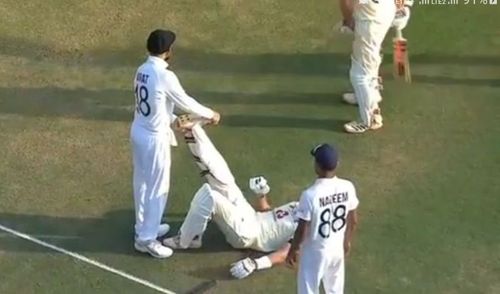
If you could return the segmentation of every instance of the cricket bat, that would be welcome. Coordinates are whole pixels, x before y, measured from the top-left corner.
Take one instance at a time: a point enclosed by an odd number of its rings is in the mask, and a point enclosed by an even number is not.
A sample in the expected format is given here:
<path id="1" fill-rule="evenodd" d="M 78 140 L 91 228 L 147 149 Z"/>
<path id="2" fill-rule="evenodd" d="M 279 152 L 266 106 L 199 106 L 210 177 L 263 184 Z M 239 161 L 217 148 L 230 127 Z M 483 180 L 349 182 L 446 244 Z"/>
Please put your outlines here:
<path id="1" fill-rule="evenodd" d="M 394 50 L 393 55 L 393 62 L 394 68 L 393 73 L 395 78 L 404 78 L 407 83 L 411 83 L 411 76 L 409 59 L 408 55 L 407 40 L 403 36 L 401 30 L 397 30 L 393 41 Z"/>

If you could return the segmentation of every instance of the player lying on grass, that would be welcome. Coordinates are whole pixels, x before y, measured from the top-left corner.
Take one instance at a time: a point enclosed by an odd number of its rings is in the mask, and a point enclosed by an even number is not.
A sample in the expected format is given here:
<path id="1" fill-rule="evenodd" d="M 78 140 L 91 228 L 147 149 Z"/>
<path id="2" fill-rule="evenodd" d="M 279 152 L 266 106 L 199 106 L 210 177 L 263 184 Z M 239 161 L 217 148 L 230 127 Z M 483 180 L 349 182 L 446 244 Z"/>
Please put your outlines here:
<path id="1" fill-rule="evenodd" d="M 208 223 L 212 219 L 223 233 L 227 241 L 232 247 L 240 249 L 250 249 L 271 254 L 258 258 L 245 258 L 233 264 L 229 272 L 236 278 L 241 279 L 246 277 L 255 271 L 270 268 L 274 265 L 284 263 L 290 247 L 289 241 L 292 237 L 297 225 L 295 217 L 297 202 L 291 202 L 273 209 L 269 204 L 266 195 L 270 189 L 265 178 L 261 177 L 250 178 L 250 188 L 257 196 L 255 209 L 250 205 L 237 185 L 233 176 L 225 160 L 212 143 L 203 129 L 200 123 L 182 122 L 187 118 L 183 116 L 179 120 L 185 136 L 185 140 L 196 162 L 207 182 L 196 192 L 184 221 L 177 235 L 164 240 L 164 245 L 174 249 L 200 248 L 202 244 L 202 237 Z"/>

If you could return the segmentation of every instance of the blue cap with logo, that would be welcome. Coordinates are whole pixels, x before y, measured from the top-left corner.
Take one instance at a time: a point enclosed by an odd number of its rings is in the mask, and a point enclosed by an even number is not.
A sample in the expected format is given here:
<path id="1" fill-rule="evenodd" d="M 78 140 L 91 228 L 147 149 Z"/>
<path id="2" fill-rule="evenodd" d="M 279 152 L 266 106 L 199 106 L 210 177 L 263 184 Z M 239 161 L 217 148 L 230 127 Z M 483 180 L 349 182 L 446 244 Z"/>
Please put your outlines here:
<path id="1" fill-rule="evenodd" d="M 315 159 L 315 161 L 321 169 L 328 171 L 333 170 L 337 167 L 338 159 L 338 153 L 334 147 L 326 143 L 324 143 L 317 146 L 311 150 L 311 154 Z"/>

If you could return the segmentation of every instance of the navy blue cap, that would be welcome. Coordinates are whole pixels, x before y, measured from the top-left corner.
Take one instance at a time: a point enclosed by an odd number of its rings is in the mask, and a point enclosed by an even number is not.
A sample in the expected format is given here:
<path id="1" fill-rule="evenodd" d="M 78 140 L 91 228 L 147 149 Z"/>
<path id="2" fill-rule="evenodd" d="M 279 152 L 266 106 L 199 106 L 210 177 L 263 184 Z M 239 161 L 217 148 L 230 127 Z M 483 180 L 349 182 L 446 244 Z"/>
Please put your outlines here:
<path id="1" fill-rule="evenodd" d="M 147 42 L 147 48 L 150 54 L 157 55 L 164 53 L 169 51 L 176 38 L 176 36 L 174 32 L 167 30 L 163 30 L 159 29 L 150 33 Z"/>
<path id="2" fill-rule="evenodd" d="M 333 170 L 337 167 L 338 159 L 338 154 L 335 148 L 327 143 L 324 143 L 317 146 L 311 150 L 311 154 L 315 159 L 315 161 L 321 169 L 328 171 Z"/>

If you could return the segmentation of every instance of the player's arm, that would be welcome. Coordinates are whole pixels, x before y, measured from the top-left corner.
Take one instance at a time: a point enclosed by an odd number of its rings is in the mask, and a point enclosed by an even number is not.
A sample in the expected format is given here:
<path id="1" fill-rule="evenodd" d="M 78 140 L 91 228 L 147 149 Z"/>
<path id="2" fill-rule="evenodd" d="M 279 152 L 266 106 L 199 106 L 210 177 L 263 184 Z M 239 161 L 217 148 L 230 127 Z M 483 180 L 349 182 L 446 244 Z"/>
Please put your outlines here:
<path id="1" fill-rule="evenodd" d="M 193 98 L 188 95 L 185 91 L 176 75 L 172 72 L 168 72 L 166 76 L 166 81 L 168 85 L 166 88 L 167 96 L 174 102 L 175 106 L 188 113 L 190 113 L 200 117 L 212 120 L 213 123 L 217 123 L 220 119 L 220 114 L 202 105 Z"/>
<path id="2" fill-rule="evenodd" d="M 279 265 L 284 263 L 290 248 L 290 243 L 286 243 L 286 244 L 276 251 L 262 257 L 254 259 L 249 257 L 241 260 L 231 265 L 230 274 L 237 279 L 241 279 L 245 278 L 254 272 L 260 270 L 268 269 L 274 266 Z"/>
<path id="3" fill-rule="evenodd" d="M 354 28 L 353 10 L 354 10 L 353 4 L 352 0 L 339 0 L 340 8 L 342 14 L 343 20 L 344 25 L 352 29 Z"/>
<path id="4" fill-rule="evenodd" d="M 313 206 L 307 192 L 304 192 L 301 197 L 298 207 L 296 216 L 299 220 L 299 222 L 292 241 L 291 247 L 288 253 L 286 260 L 286 264 L 291 267 L 295 267 L 297 262 L 301 246 L 305 238 L 306 234 L 309 230 L 311 220 L 313 212 Z"/>
<path id="5" fill-rule="evenodd" d="M 308 230 L 311 221 L 307 221 L 303 219 L 299 219 L 298 227 L 297 228 L 294 235 L 290 249 L 286 258 L 286 262 L 289 267 L 295 267 L 296 263 L 298 262 L 298 258 L 301 246 L 305 238 L 306 233 Z"/>
<path id="6" fill-rule="evenodd" d="M 351 247 L 351 242 L 355 232 L 358 223 L 358 219 L 357 210 L 355 209 L 350 211 L 349 210 L 346 220 L 347 223 L 346 226 L 344 241 L 344 254 L 347 255 L 349 254 Z"/>
<path id="7" fill-rule="evenodd" d="M 257 198 L 255 206 L 256 211 L 263 212 L 271 210 L 272 208 L 268 201 L 268 198 L 266 194 L 262 194 L 264 195 L 257 195 Z"/>
<path id="8" fill-rule="evenodd" d="M 347 204 L 347 208 L 348 212 L 346 219 L 346 228 L 344 238 L 344 254 L 347 255 L 349 254 L 351 248 L 351 244 L 358 222 L 358 217 L 357 210 L 359 203 L 354 185 L 351 185 L 351 188 L 349 192 L 349 200 Z"/>
<path id="9" fill-rule="evenodd" d="M 258 211 L 268 211 L 272 209 L 271 205 L 269 203 L 267 195 L 270 191 L 270 188 L 268 184 L 266 179 L 262 176 L 256 176 L 258 177 L 254 177 L 250 178 L 249 183 L 249 188 L 253 191 L 256 196 L 257 200 L 256 199 L 255 209 Z"/>

